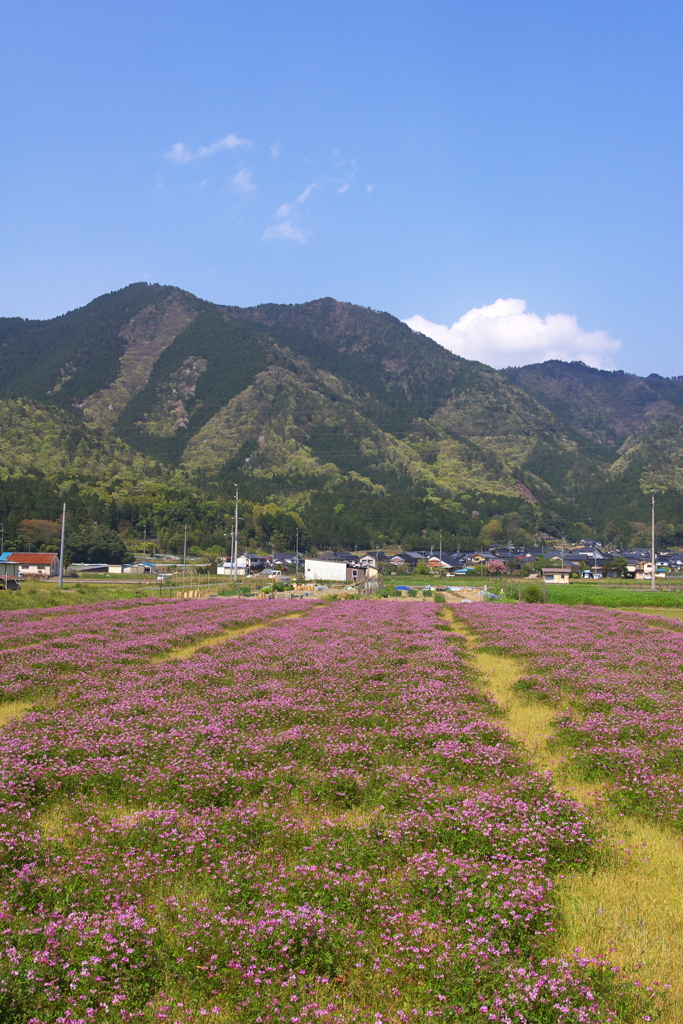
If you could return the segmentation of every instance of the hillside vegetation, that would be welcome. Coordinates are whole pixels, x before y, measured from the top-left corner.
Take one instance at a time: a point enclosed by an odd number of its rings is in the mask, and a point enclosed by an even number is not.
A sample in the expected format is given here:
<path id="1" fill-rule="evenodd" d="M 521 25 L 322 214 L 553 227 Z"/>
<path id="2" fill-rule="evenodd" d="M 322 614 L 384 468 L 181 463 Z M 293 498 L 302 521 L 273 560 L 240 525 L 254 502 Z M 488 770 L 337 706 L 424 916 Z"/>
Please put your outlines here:
<path id="1" fill-rule="evenodd" d="M 53 320 L 0 319 L 0 476 L 7 482 L 0 515 L 12 520 L 49 515 L 42 506 L 78 489 L 81 523 L 89 522 L 88 502 L 104 502 L 106 525 L 118 530 L 144 522 L 170 543 L 188 520 L 197 544 L 223 544 L 234 484 L 240 485 L 250 533 L 253 509 L 272 506 L 289 516 L 288 526 L 262 532 L 263 543 L 288 543 L 298 527 L 314 544 L 434 543 L 440 529 L 448 544 L 476 545 L 482 525 L 496 515 L 510 535 L 599 533 L 622 544 L 636 538 L 648 525 L 648 487 L 657 486 L 664 535 L 683 533 L 683 381 L 608 372 L 556 361 L 502 372 L 454 355 L 390 315 L 327 298 L 297 305 L 215 306 L 177 288 L 136 283 Z M 197 512 L 212 507 L 209 526 Z M 24 495 L 20 509 L 9 501 L 17 493 Z"/>

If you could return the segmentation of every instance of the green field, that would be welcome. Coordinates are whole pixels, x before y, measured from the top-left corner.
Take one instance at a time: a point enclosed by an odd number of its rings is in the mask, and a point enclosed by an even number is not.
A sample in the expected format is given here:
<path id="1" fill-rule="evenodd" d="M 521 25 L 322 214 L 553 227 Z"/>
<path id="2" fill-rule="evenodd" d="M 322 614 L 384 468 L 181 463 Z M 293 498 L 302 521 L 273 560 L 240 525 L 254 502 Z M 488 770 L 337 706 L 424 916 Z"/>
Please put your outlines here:
<path id="1" fill-rule="evenodd" d="M 55 582 L 31 581 L 23 583 L 20 591 L 0 591 L 0 610 L 8 611 L 33 608 L 37 609 L 69 605 L 77 605 L 119 599 L 127 599 L 156 596 L 159 592 L 159 588 L 143 583 L 118 584 L 68 583 L 60 590 Z"/>
<path id="2" fill-rule="evenodd" d="M 566 586 L 555 584 L 548 588 L 548 603 L 568 605 L 587 605 L 618 608 L 638 608 L 642 607 L 665 608 L 683 608 L 683 593 L 679 592 L 646 591 L 640 592 L 621 590 L 596 589 L 572 585 Z"/>

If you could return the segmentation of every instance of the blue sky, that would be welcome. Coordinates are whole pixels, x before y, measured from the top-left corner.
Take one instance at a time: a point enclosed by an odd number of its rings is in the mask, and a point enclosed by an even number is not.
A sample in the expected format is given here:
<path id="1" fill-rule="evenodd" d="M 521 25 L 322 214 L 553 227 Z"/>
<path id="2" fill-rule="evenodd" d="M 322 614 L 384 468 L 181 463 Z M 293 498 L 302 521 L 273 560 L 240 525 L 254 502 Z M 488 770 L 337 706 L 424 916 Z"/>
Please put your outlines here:
<path id="1" fill-rule="evenodd" d="M 137 279 L 177 285 L 223 303 L 297 302 L 327 295 L 412 318 L 450 348 L 503 365 L 557 354 L 641 373 L 683 374 L 681 327 L 681 6 L 673 2 L 569 2 L 348 0 L 343 4 L 264 0 L 243 4 L 214 0 L 119 0 L 115 3 L 24 1 L 4 8 L 1 48 L 2 104 L 0 315 L 50 317 Z"/>

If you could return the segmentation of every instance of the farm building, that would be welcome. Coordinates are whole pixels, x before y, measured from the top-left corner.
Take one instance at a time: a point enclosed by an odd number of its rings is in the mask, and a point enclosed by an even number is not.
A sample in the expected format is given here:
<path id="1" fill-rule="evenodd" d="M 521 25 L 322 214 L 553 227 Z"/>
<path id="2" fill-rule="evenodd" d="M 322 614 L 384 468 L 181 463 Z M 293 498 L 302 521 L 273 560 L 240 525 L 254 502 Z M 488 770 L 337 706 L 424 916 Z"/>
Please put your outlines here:
<path id="1" fill-rule="evenodd" d="M 547 583 L 567 583 L 570 581 L 571 567 L 565 566 L 560 567 L 544 568 L 541 570 L 544 582 Z"/>
<path id="2" fill-rule="evenodd" d="M 366 569 L 358 564 L 341 560 L 328 560 L 305 558 L 305 580 L 318 580 L 342 582 L 355 582 L 366 578 Z"/>
<path id="3" fill-rule="evenodd" d="M 48 578 L 59 574 L 59 555 L 55 553 L 5 552 L 0 557 L 2 561 L 12 564 L 18 564 L 23 577 Z"/>

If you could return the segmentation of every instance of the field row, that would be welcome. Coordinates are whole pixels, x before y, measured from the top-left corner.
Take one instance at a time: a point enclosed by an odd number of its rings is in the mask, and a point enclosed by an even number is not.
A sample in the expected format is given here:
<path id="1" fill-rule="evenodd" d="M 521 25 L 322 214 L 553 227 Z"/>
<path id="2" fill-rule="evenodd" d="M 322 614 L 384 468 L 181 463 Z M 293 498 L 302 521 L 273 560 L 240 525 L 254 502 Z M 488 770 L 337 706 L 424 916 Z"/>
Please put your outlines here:
<path id="1" fill-rule="evenodd" d="M 0 1020 L 11 1022 L 195 1021 L 375 1024 L 430 1018 L 450 1021 L 579 1022 L 615 1020 L 620 988 L 613 970 L 597 961 L 553 957 L 557 913 L 552 896 L 552 873 L 591 861 L 595 851 L 585 812 L 534 771 L 498 722 L 494 705 L 470 676 L 462 640 L 447 628 L 435 608 L 387 601 L 310 607 L 304 617 L 238 636 L 183 661 L 131 662 L 110 630 L 99 661 L 86 671 L 56 649 L 48 688 L 41 692 L 50 665 L 44 661 L 26 687 L 45 694 L 30 713 L 3 729 L 0 777 L 4 831 L 0 841 L 5 886 L 3 950 L 0 956 Z M 166 604 L 157 620 L 155 606 L 129 612 L 131 636 L 143 621 L 152 647 L 164 645 Z"/>
<path id="2" fill-rule="evenodd" d="M 0 666 L 0 693 L 15 698 L 39 687 L 61 686 L 72 673 L 80 673 L 85 686 L 92 672 L 96 678 L 126 664 L 142 662 L 184 646 L 194 644 L 228 631 L 264 622 L 283 614 L 282 606 L 275 602 L 231 599 L 201 600 L 153 601 L 139 602 L 133 607 L 116 603 L 46 612 L 21 612 L 3 615 L 0 651 L 7 652 Z"/>
<path id="3" fill-rule="evenodd" d="M 555 748 L 562 753 L 573 776 L 605 782 L 609 798 L 619 810 L 678 826 L 683 826 L 683 623 L 626 612 L 524 605 L 499 607 L 472 605 L 458 608 L 458 612 L 478 633 L 481 644 L 526 657 L 532 669 L 517 685 L 519 692 L 557 707 Z"/>

